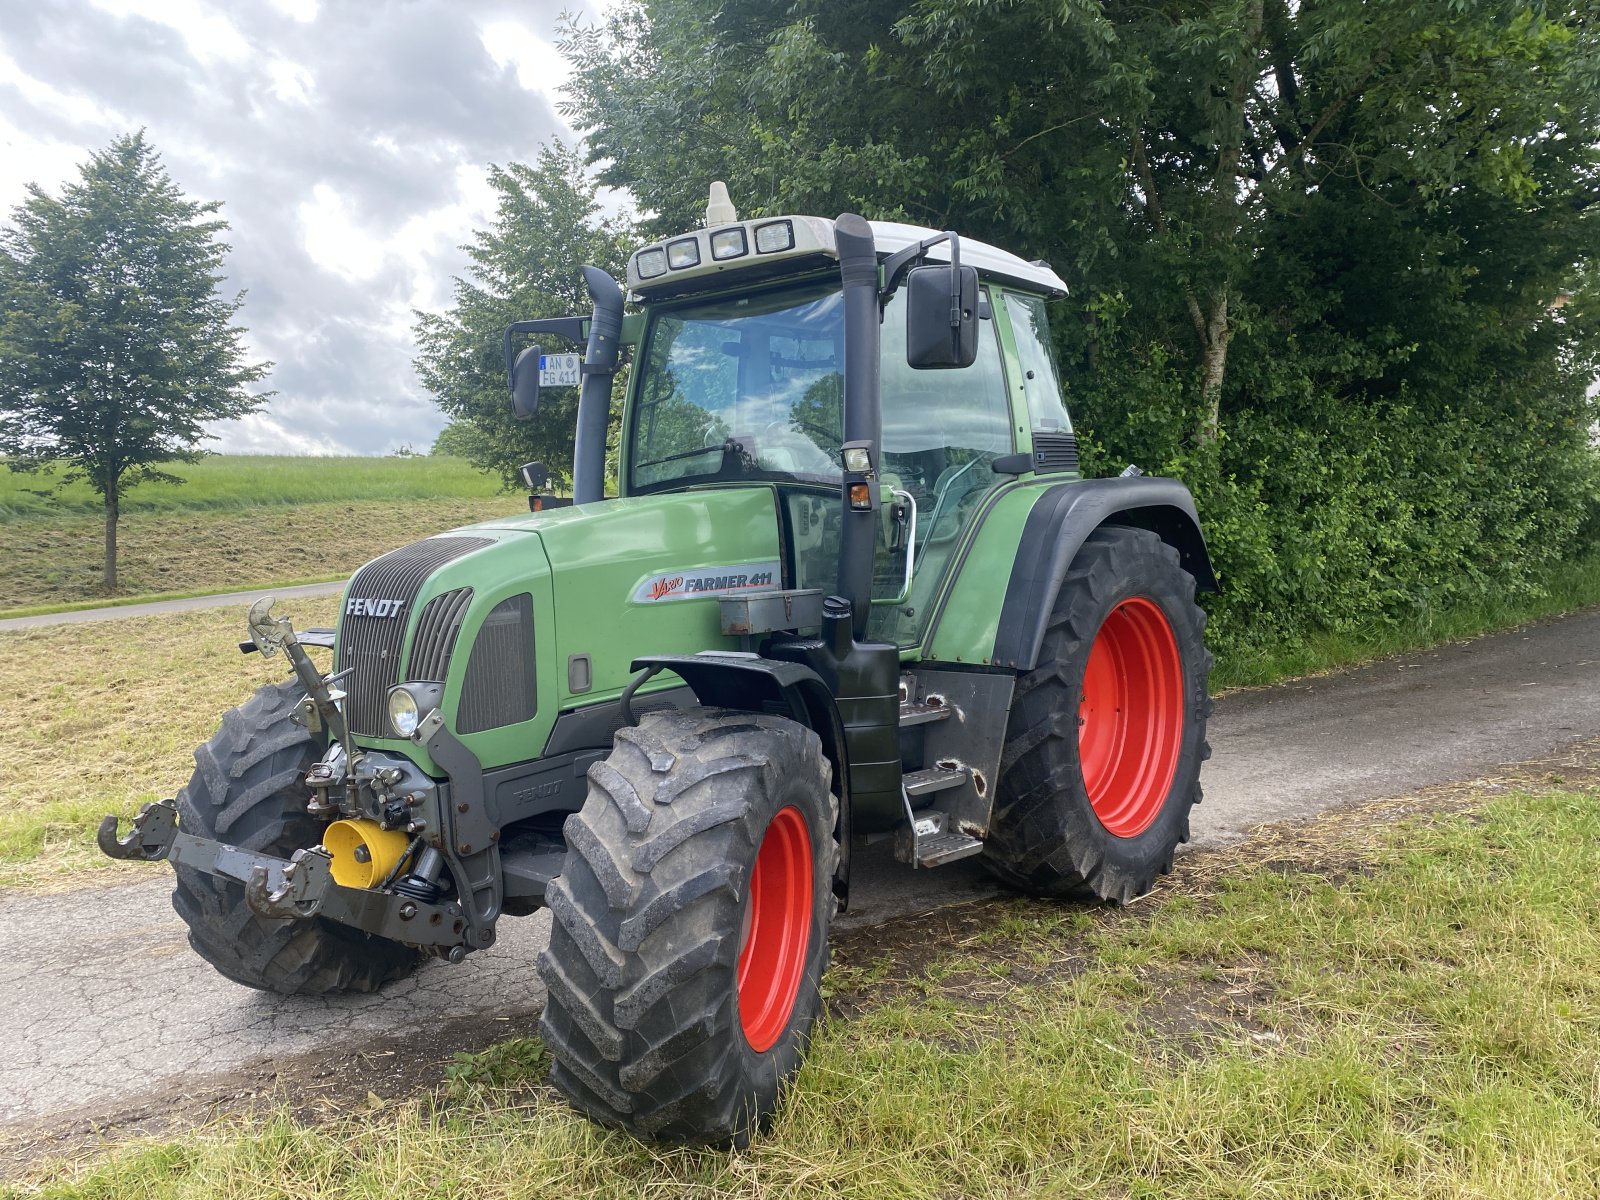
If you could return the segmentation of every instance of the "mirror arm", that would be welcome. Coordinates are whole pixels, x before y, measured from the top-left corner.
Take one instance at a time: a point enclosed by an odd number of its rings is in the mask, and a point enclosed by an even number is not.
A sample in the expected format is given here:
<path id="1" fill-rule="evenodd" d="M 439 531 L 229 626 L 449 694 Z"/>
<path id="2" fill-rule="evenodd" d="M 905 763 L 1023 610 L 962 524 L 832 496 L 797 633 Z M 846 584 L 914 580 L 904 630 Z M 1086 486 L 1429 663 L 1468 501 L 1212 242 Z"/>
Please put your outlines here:
<path id="1" fill-rule="evenodd" d="M 959 330 L 961 325 L 961 294 L 960 249 L 959 236 L 951 230 L 946 235 L 950 240 L 951 256 L 950 276 L 951 282 L 951 301 L 950 324 L 952 329 Z"/>
<path id="2" fill-rule="evenodd" d="M 894 253 L 884 260 L 882 269 L 884 282 L 880 291 L 880 305 L 886 305 L 901 285 L 907 272 L 925 256 L 928 249 L 948 240 L 952 245 L 952 267 L 959 267 L 959 236 L 951 230 L 934 235 Z M 955 297 L 955 306 L 959 310 L 959 290 Z"/>
<path id="3" fill-rule="evenodd" d="M 550 334 L 575 342 L 583 342 L 587 335 L 586 326 L 591 318 L 576 316 L 512 322 L 506 329 L 504 339 L 508 389 L 512 385 L 515 360 L 513 340 L 515 335 Z"/>

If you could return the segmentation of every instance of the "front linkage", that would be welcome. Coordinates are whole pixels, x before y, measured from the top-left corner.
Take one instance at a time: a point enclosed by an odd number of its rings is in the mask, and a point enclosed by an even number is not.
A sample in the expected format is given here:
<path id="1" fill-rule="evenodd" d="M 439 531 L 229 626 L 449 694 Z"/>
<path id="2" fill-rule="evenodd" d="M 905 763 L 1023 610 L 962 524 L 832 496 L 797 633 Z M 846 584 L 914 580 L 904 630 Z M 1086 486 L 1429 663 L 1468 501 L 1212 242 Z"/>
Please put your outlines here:
<path id="1" fill-rule="evenodd" d="M 242 884 L 249 911 L 266 920 L 323 918 L 457 962 L 471 950 L 491 946 L 503 901 L 498 838 L 483 809 L 481 770 L 476 759 L 432 713 L 412 736 L 451 777 L 447 785 L 428 778 L 407 761 L 354 746 L 338 703 L 340 675 L 321 675 L 286 617 L 272 617 L 270 597 L 253 604 L 248 617 L 251 641 L 241 645 L 270 657 L 283 650 L 306 692 L 293 719 L 324 740 L 327 752 L 307 775 L 307 811 L 317 816 L 350 818 L 409 836 L 409 842 L 384 875 L 369 886 L 345 886 L 337 880 L 333 854 L 323 845 L 295 850 L 288 860 L 181 832 L 173 798 L 143 805 L 128 836 L 120 838 L 118 817 L 108 814 L 99 828 L 96 840 L 103 853 L 118 860 L 165 861 Z M 447 899 L 440 878 L 447 870 L 455 883 L 456 899 Z M 343 798 L 335 802 L 329 793 L 342 786 Z"/>

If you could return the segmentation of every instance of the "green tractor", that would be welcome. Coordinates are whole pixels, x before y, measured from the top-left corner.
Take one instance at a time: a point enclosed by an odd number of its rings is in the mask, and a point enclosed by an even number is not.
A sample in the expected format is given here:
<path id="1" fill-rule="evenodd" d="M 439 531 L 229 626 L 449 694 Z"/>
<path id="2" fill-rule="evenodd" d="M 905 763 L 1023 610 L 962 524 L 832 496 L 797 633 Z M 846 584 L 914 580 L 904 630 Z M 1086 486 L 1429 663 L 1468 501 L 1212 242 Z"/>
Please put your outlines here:
<path id="1" fill-rule="evenodd" d="M 1085 481 L 1052 360 L 1046 303 L 1066 290 L 1050 267 L 953 234 L 846 216 L 739 219 L 716 184 L 705 228 L 636 251 L 623 289 L 601 269 L 584 268 L 592 314 L 518 323 L 506 332 L 508 380 L 518 415 L 536 418 L 540 386 L 578 386 L 572 502 L 531 495 L 530 512 L 445 533 L 374 558 L 349 581 L 336 630 L 300 630 L 258 601 L 242 650 L 286 655 L 295 673 L 226 715 L 178 798 L 146 806 L 125 838 L 108 817 L 98 841 L 111 856 L 173 862 L 176 905 L 196 952 L 237 983 L 290 995 L 378 989 L 433 956 L 454 963 L 493 943 L 500 920 L 549 908 L 553 931 L 537 967 L 549 994 L 540 1030 L 554 1058 L 551 1080 L 585 1114 L 647 1137 L 741 1145 L 772 1116 L 817 1021 L 832 918 L 848 902 L 852 849 L 883 838 L 907 867 L 926 870 L 974 855 L 1005 883 L 1040 896 L 1086 893 L 1125 903 L 1169 869 L 1200 793 L 1210 661 L 1195 592 L 1217 587 L 1192 499 L 1180 482 L 1138 475 Z M 608 418 L 621 347 L 631 347 L 615 498 L 604 492 Z M 535 492 L 548 477 L 533 463 L 523 476 Z M 332 650 L 324 672 L 306 650 Z"/>

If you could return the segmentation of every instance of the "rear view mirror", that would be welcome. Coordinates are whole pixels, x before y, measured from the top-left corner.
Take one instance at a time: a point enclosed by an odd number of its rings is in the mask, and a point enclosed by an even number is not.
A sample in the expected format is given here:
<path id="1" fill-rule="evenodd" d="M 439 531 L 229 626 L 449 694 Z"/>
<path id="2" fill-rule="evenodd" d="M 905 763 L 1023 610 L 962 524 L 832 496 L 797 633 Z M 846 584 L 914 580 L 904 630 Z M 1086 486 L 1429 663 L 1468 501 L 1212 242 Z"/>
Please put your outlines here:
<path id="1" fill-rule="evenodd" d="M 512 407 L 515 416 L 522 420 L 532 420 L 537 413 L 539 397 L 541 352 L 538 346 L 531 346 L 522 350 L 516 357 L 511 374 Z"/>
<path id="2" fill-rule="evenodd" d="M 970 366 L 976 360 L 979 298 L 979 284 L 977 270 L 971 266 L 929 264 L 911 268 L 906 277 L 906 306 L 907 364 L 914 369 L 958 369 Z"/>

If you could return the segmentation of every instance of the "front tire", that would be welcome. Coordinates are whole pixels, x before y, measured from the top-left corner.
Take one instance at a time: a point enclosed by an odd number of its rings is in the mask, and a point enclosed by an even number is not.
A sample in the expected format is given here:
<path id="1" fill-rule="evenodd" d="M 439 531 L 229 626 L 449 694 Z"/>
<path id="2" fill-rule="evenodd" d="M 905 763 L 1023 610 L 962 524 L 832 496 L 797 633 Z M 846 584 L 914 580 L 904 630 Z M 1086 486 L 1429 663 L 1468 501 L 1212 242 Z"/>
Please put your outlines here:
<path id="1" fill-rule="evenodd" d="M 1195 579 L 1181 567 L 1178 552 L 1147 530 L 1106 526 L 1092 533 L 1074 560 L 1056 599 L 1036 669 L 1020 678 L 1009 721 L 999 789 L 983 861 L 1002 881 L 1037 895 L 1058 896 L 1086 889 L 1123 904 L 1148 891 L 1159 875 L 1170 871 L 1177 844 L 1188 841 L 1190 809 L 1201 800 L 1200 765 L 1211 753 L 1205 739 L 1211 657 L 1204 644 L 1205 613 L 1194 603 Z"/>
<path id="2" fill-rule="evenodd" d="M 540 1031 L 555 1060 L 550 1079 L 576 1107 L 596 1120 L 656 1139 L 742 1145 L 771 1118 L 783 1087 L 798 1070 L 820 1008 L 820 980 L 828 962 L 837 812 L 827 761 L 814 732 L 783 718 L 732 710 L 690 709 L 645 714 L 637 727 L 619 730 L 609 759 L 590 768 L 587 803 L 565 825 L 568 849 L 563 872 L 546 891 L 553 919 L 551 939 L 537 966 L 549 993 Z"/>
<path id="3" fill-rule="evenodd" d="M 195 751 L 196 770 L 176 801 L 182 831 L 281 858 L 319 843 L 325 826 L 306 814 L 304 776 L 317 757 L 317 744 L 309 733 L 290 719 L 304 689 L 292 680 L 262 687 L 243 705 L 227 712 L 217 733 Z M 245 901 L 243 884 L 178 865 L 173 905 L 188 927 L 191 947 L 224 976 L 244 986 L 283 994 L 316 995 L 344 992 L 369 992 L 411 972 L 421 960 L 419 951 L 318 917 L 304 920 L 266 920 L 252 913 Z"/>

